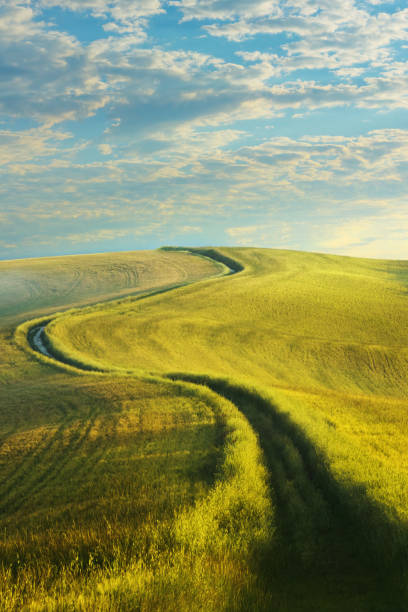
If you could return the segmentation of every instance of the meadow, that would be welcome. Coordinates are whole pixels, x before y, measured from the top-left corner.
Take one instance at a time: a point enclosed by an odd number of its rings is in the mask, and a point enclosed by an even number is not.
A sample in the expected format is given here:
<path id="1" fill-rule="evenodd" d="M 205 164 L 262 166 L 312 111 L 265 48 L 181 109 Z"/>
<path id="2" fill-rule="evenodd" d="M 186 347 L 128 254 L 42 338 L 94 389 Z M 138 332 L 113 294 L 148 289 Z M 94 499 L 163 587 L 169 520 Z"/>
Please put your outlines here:
<path id="1" fill-rule="evenodd" d="M 80 295 L 59 296 L 33 312 L 21 291 L 3 313 L 3 353 L 0 366 L 2 421 L 0 459 L 2 600 L 7 609 L 78 609 L 193 610 L 362 611 L 395 612 L 407 610 L 408 530 L 408 462 L 406 456 L 408 436 L 408 315 L 407 304 L 408 262 L 369 260 L 279 250 L 238 248 L 226 249 L 167 250 L 143 254 L 146 284 L 137 288 L 138 295 L 121 276 L 115 288 L 121 299 L 78 308 L 70 307 L 113 296 L 111 279 L 96 288 L 87 284 L 85 269 Z M 38 354 L 30 344 L 30 328 L 45 324 L 43 340 L 54 359 Z M 160 277 L 152 272 L 155 258 L 163 257 L 184 274 L 168 279 L 162 264 Z M 47 313 L 68 308 L 53 317 Z M 15 322 L 27 320 L 14 331 Z"/>
<path id="2" fill-rule="evenodd" d="M 214 263 L 203 258 L 194 258 L 187 252 L 179 253 L 177 258 L 170 252 L 160 250 L 54 257 L 0 261 L 0 321 L 3 328 L 26 318 L 33 318 L 42 314 L 81 305 L 103 301 L 122 296 L 142 294 L 147 291 L 163 290 L 188 283 L 222 271 L 221 264 L 214 268 Z"/>

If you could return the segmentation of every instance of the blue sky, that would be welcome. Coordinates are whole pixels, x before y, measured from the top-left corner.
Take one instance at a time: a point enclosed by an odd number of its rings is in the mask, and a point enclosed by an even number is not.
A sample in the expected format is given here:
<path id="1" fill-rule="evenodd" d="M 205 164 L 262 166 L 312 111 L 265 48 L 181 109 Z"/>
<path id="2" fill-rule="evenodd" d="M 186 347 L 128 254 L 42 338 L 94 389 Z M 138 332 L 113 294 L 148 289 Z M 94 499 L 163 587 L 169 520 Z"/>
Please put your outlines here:
<path id="1" fill-rule="evenodd" d="M 195 245 L 238 245 L 298 249 L 360 256 L 408 259 L 408 10 L 406 1 L 349 0 L 0 0 L 0 259 L 34 256 L 154 248 L 166 244 Z"/>

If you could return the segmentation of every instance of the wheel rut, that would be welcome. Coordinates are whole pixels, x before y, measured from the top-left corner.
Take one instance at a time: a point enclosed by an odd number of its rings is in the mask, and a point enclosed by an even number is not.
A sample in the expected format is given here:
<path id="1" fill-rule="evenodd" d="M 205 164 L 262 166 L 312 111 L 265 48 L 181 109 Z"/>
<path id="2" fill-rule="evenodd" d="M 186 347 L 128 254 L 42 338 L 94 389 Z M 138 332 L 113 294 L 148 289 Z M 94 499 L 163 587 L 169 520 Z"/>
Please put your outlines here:
<path id="1" fill-rule="evenodd" d="M 275 593 L 280 591 L 285 603 L 283 609 L 309 611 L 307 602 L 311 584 L 319 584 L 321 591 L 329 593 L 329 599 L 341 598 L 341 585 L 346 584 L 356 597 L 365 592 L 372 603 L 351 609 L 358 611 L 405 612 L 405 595 L 402 591 L 402 577 L 398 568 L 399 560 L 395 557 L 390 568 L 378 554 L 375 543 L 365 536 L 377 528 L 378 510 L 358 491 L 360 504 L 366 504 L 365 525 L 354 511 L 356 499 L 351 484 L 349 490 L 335 479 L 324 457 L 307 437 L 302 429 L 268 399 L 256 391 L 223 379 L 183 374 L 169 374 L 172 380 L 182 380 L 206 386 L 231 402 L 244 414 L 257 434 L 269 475 L 269 481 L 277 522 L 277 530 L 262 561 L 262 572 L 267 586 Z M 304 607 L 298 602 L 299 597 L 305 600 Z M 293 601 L 287 609 L 288 601 L 292 596 Z M 329 609 L 343 610 L 341 606 Z M 384 518 L 385 528 L 390 527 Z"/>

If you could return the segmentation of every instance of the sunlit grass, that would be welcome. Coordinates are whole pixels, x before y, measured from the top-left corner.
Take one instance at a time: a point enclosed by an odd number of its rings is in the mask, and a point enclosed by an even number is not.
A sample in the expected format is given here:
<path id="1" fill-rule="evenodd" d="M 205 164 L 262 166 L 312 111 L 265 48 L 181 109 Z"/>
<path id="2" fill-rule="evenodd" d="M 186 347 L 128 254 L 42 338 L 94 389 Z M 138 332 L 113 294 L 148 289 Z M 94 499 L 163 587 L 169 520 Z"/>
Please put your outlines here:
<path id="1" fill-rule="evenodd" d="M 222 266 L 202 257 L 192 257 L 188 252 L 174 253 L 159 250 L 72 256 L 0 261 L 0 327 L 11 325 L 24 319 L 57 309 L 115 298 L 121 295 L 138 294 L 151 290 L 165 289 L 222 273 Z"/>
<path id="2" fill-rule="evenodd" d="M 11 343 L 11 328 L 4 328 L 0 370 L 3 385 L 0 389 L 0 529 L 0 602 L 3 609 L 127 609 L 245 609 L 246 605 L 267 606 L 269 599 L 260 587 L 256 572 L 247 565 L 257 551 L 266 546 L 273 532 L 273 514 L 266 481 L 266 473 L 255 434 L 237 408 L 205 388 L 157 379 L 79 373 L 72 368 L 59 372 L 46 357 L 40 362 L 27 348 L 27 330 L 31 324 L 19 327 L 16 346 Z M 194 277 L 196 260 L 190 255 L 185 261 L 185 278 Z M 207 270 L 219 274 L 220 269 L 201 258 Z"/>
<path id="3" fill-rule="evenodd" d="M 9 609 L 20 609 L 22 605 L 56 608 L 75 604 L 76 609 L 123 609 L 121 605 L 142 605 L 144 609 L 157 609 L 158 601 L 162 599 L 162 610 L 183 604 L 188 609 L 207 593 L 207 609 L 216 609 L 234 598 L 239 610 L 249 584 L 257 580 L 246 564 L 254 551 L 266 546 L 272 533 L 272 514 L 266 481 L 266 474 L 255 435 L 244 418 L 233 405 L 206 390 L 181 383 L 142 381 L 127 377 L 59 377 L 45 389 L 36 381 L 26 382 L 24 392 L 11 401 L 9 394 L 1 396 L 2 405 L 7 404 L 10 415 L 2 414 L 7 433 L 1 456 L 0 511 L 2 531 L 1 549 L 2 603 Z M 39 425 L 16 418 L 15 411 L 23 418 L 33 404 L 37 407 Z M 218 581 L 213 579 L 213 569 L 217 567 Z M 257 588 L 252 588 L 250 597 L 256 596 Z"/>
<path id="4" fill-rule="evenodd" d="M 173 377 L 189 375 L 190 380 L 201 380 L 200 376 L 220 377 L 238 380 L 240 385 L 265 391 L 276 414 L 286 412 L 328 464 L 329 474 L 321 492 L 308 500 L 307 479 L 298 492 L 283 493 L 293 514 L 290 524 L 301 530 L 296 547 L 300 557 L 312 556 L 314 514 L 324 516 L 325 497 L 332 495 L 329 506 L 339 505 L 339 512 L 346 515 L 351 529 L 360 529 L 361 547 L 378 560 L 393 566 L 406 567 L 408 487 L 408 465 L 406 460 L 408 391 L 408 314 L 406 292 L 408 265 L 403 262 L 372 261 L 292 252 L 244 249 L 221 251 L 237 259 L 246 268 L 240 274 L 150 298 L 142 302 L 114 305 L 57 319 L 47 327 L 48 340 L 60 353 L 110 367 L 134 368 L 161 374 L 176 372 Z M 273 464 L 289 444 L 276 442 Z M 255 418 L 251 407 L 246 407 L 248 419 Z M 280 478 L 292 480 L 290 476 L 283 474 Z M 295 440 L 294 457 L 299 442 Z"/>
<path id="5" fill-rule="evenodd" d="M 45 343 L 66 365 L 33 353 L 26 338 L 33 321 L 21 326 L 15 335 L 16 347 L 7 342 L 0 375 L 6 383 L 3 469 L 3 600 L 18 608 L 23 600 L 38 609 L 243 610 L 398 612 L 406 607 L 408 464 L 406 459 L 408 391 L 408 312 L 406 308 L 407 263 L 374 261 L 273 250 L 225 249 L 209 252 L 240 273 L 141 299 L 132 298 L 62 314 L 47 324 Z M 175 257 L 194 257 L 170 252 Z"/>

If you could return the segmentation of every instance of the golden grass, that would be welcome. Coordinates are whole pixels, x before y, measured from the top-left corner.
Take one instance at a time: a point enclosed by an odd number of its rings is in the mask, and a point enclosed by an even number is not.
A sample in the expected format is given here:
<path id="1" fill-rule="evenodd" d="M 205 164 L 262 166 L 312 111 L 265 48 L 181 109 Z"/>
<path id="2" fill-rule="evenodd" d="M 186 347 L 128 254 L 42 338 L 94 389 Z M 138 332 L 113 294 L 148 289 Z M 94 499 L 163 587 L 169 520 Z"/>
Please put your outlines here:
<path id="1" fill-rule="evenodd" d="M 25 323 L 16 331 L 17 344 L 11 343 L 11 329 L 2 331 L 0 406 L 0 607 L 9 610 L 79 609 L 83 610 L 162 609 L 240 609 L 247 602 L 268 600 L 247 560 L 271 538 L 272 510 L 266 483 L 266 474 L 255 434 L 235 407 L 203 387 L 156 379 L 79 373 L 72 367 L 59 372 L 45 356 L 40 360 L 28 349 L 26 332 L 33 323 Z M 178 254 L 168 254 L 186 267 L 184 278 L 197 276 L 196 258 Z M 219 274 L 222 268 L 199 258 L 198 270 Z M 14 308 L 17 318 L 25 308 L 24 300 Z M 241 486 L 250 470 L 251 480 L 242 491 Z M 219 500 L 228 500 L 222 513 Z M 236 524 L 228 523 L 234 515 Z"/>
<path id="2" fill-rule="evenodd" d="M 35 551 L 37 546 L 45 568 L 54 568 L 50 579 L 39 576 L 29 590 L 30 563 L 15 571 L 7 545 L 4 549 L 5 600 L 16 606 L 23 599 L 40 609 L 241 610 L 397 611 L 406 609 L 407 532 L 407 437 L 408 312 L 406 308 L 407 263 L 367 260 L 263 249 L 200 250 L 241 271 L 233 276 L 214 279 L 142 299 L 132 298 L 62 314 L 46 325 L 46 341 L 51 351 L 66 363 L 59 372 L 45 356 L 26 365 L 28 324 L 17 329 L 16 340 L 26 352 L 17 352 L 18 388 L 23 370 L 33 368 L 55 387 L 50 396 L 54 398 L 69 380 L 70 389 L 99 389 L 96 414 L 64 424 L 63 430 L 47 415 L 51 402 L 44 402 L 44 419 L 33 417 L 28 440 L 9 424 L 4 434 L 12 452 L 40 453 L 40 472 L 33 470 L 29 458 L 20 470 L 22 493 L 12 491 L 21 500 L 33 481 L 43 482 L 42 469 L 50 472 L 58 500 L 71 491 L 73 511 L 78 512 L 77 530 L 59 560 L 48 557 L 42 545 L 20 540 L 15 550 Z M 135 474 L 134 458 L 145 454 L 146 431 L 138 438 L 133 407 L 124 401 L 133 385 L 149 390 L 154 400 L 146 409 L 150 426 L 157 425 L 156 451 L 133 488 L 127 471 L 107 502 L 87 524 L 86 500 L 122 473 L 124 456 Z M 132 506 L 140 490 L 145 492 L 145 506 L 136 511 L 146 529 L 123 524 L 114 510 Z M 106 447 L 111 449 L 95 484 L 92 471 L 81 471 L 71 490 L 66 484 L 84 458 L 97 462 Z M 103 513 L 117 520 L 116 548 L 97 525 Z M 20 538 L 23 525 L 36 524 L 28 505 L 23 510 L 16 537 Z M 180 398 L 193 427 L 172 424 L 179 412 Z M 58 542 L 59 515 L 50 514 L 48 537 Z M 157 481 L 172 504 L 162 507 L 154 485 Z M 168 463 L 160 463 L 168 448 L 181 448 Z M 53 495 L 44 478 L 44 512 Z M 115 402 L 125 402 L 120 418 L 113 418 Z M 80 394 L 74 399 L 83 410 L 90 401 Z M 13 503 L 6 504 L 5 521 L 12 521 Z M 101 370 L 78 375 L 77 367 Z M 54 474 L 62 456 L 67 463 Z M 127 552 L 133 528 L 136 540 Z M 191 454 L 198 456 L 190 473 Z M 32 414 L 27 402 L 21 414 Z M 85 548 L 75 546 L 84 537 Z M 190 451 L 182 454 L 184 442 Z M 186 433 L 195 431 L 192 441 Z"/>
<path id="3" fill-rule="evenodd" d="M 244 271 L 234 276 L 213 280 L 141 301 L 108 306 L 55 319 L 47 327 L 47 340 L 61 355 L 100 366 L 140 370 L 199 381 L 219 390 L 213 381 L 222 377 L 226 386 L 221 393 L 233 399 L 238 406 L 247 389 L 254 388 L 258 397 L 268 397 L 271 414 L 287 413 L 301 435 L 290 430 L 282 436 L 294 440 L 293 459 L 295 467 L 278 477 L 291 484 L 297 469 L 301 480 L 298 490 L 287 492 L 281 482 L 279 500 L 285 499 L 292 514 L 287 531 L 299 529 L 295 548 L 299 557 L 315 556 L 312 543 L 317 540 L 316 525 L 328 506 L 330 515 L 338 506 L 338 520 L 344 515 L 351 531 L 359 530 L 359 546 L 380 563 L 389 564 L 388 576 L 395 575 L 396 567 L 407 568 L 408 464 L 406 460 L 408 391 L 408 314 L 406 293 L 408 263 L 358 259 L 283 251 L 247 249 L 221 249 L 222 255 L 233 258 L 244 267 Z M 315 465 L 304 466 L 305 458 L 296 459 L 300 446 L 307 457 L 308 448 L 316 449 L 325 467 L 319 491 L 306 492 Z M 268 445 L 265 435 L 273 436 L 271 427 L 254 407 L 257 401 L 254 396 L 250 407 L 241 406 L 254 427 L 258 422 L 260 439 L 266 453 Z M 288 444 L 277 441 L 270 455 L 271 471 Z M 225 389 L 232 384 L 242 390 L 229 395 Z"/>
<path id="4" fill-rule="evenodd" d="M 222 266 L 208 259 L 194 257 L 187 252 L 173 253 L 162 250 L 55 257 L 6 261 L 0 261 L 0 325 L 3 327 L 12 325 L 25 319 L 64 308 L 76 306 L 143 292 L 168 288 L 193 282 L 223 272 Z"/>
<path id="5" fill-rule="evenodd" d="M 9 391 L 0 398 L 10 412 L 0 460 L 1 575 L 2 581 L 0 596 L 5 609 L 58 609 L 74 605 L 75 609 L 123 609 L 123 605 L 157 609 L 157 601 L 162 600 L 161 609 L 172 609 L 184 600 L 184 609 L 192 609 L 199 596 L 207 609 L 215 609 L 234 599 L 239 610 L 249 583 L 256 581 L 245 561 L 270 539 L 272 516 L 264 466 L 254 433 L 235 407 L 204 388 L 181 383 L 137 380 L 131 377 L 88 376 L 74 377 L 60 375 L 43 387 L 43 380 L 26 381 L 24 389 L 11 400 Z M 217 567 L 218 581 L 214 582 L 212 572 Z M 175 582 L 169 589 L 169 573 Z M 37 415 L 30 412 L 35 404 Z M 34 422 L 25 419 L 30 413 Z"/>

